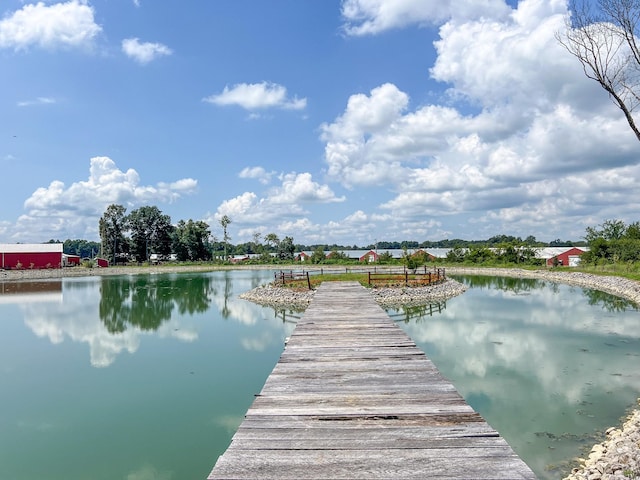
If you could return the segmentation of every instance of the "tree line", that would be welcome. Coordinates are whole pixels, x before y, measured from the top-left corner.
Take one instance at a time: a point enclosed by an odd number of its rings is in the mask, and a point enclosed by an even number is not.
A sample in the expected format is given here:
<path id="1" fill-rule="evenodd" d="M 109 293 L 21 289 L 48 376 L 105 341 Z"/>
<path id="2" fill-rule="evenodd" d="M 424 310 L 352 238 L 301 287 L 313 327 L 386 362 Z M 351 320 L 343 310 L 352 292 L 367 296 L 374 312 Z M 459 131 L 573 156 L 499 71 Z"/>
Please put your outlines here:
<path id="1" fill-rule="evenodd" d="M 607 220 L 600 225 L 587 228 L 585 238 L 589 246 L 589 251 L 582 255 L 581 259 L 581 263 L 586 264 L 597 265 L 623 263 L 633 263 L 640 262 L 640 222 L 637 221 L 627 225 L 622 220 Z"/>
<path id="2" fill-rule="evenodd" d="M 228 261 L 231 256 L 252 256 L 250 263 L 262 264 L 293 261 L 296 252 L 311 251 L 310 263 L 337 263 L 353 261 L 342 252 L 346 250 L 379 250 L 378 263 L 397 263 L 387 250 L 404 249 L 450 248 L 445 260 L 449 263 L 493 264 L 541 264 L 535 253 L 535 248 L 548 246 L 589 247 L 580 259 L 583 265 L 596 265 L 640 262 L 640 221 L 627 224 L 619 219 L 608 220 L 594 227 L 587 227 L 583 240 L 540 242 L 533 235 L 525 238 L 499 234 L 486 240 L 447 239 L 438 241 L 409 241 L 395 242 L 381 241 L 363 247 L 333 244 L 319 244 L 309 245 L 295 244 L 293 238 L 288 236 L 281 239 L 274 233 L 254 233 L 251 241 L 233 245 L 227 227 L 233 222 L 226 214 L 218 222 L 222 232 L 221 240 L 211 233 L 211 226 L 204 221 L 182 220 L 173 225 L 170 216 L 163 214 L 156 206 L 143 206 L 128 213 L 123 205 L 111 204 L 99 220 L 100 243 L 80 239 L 64 241 L 63 252 L 89 258 L 101 255 L 113 264 L 134 261 L 139 263 L 148 262 L 154 253 L 161 259 L 168 259 L 172 254 L 177 261 Z M 418 258 L 414 255 L 412 263 L 426 264 L 429 258 Z M 58 239 L 48 243 L 61 243 Z"/>
<path id="3" fill-rule="evenodd" d="M 227 229 L 232 222 L 230 217 L 224 214 L 218 222 L 222 230 L 222 241 L 212 234 L 210 224 L 201 220 L 180 220 L 173 226 L 170 216 L 165 214 L 155 206 L 144 206 L 127 213 L 124 206 L 117 204 L 111 204 L 99 220 L 100 248 L 101 255 L 114 264 L 127 262 L 133 260 L 139 263 L 148 262 L 154 253 L 160 259 L 168 259 L 174 254 L 177 261 L 228 261 L 230 255 L 253 253 L 260 255 L 260 260 L 264 263 L 280 260 L 292 261 L 296 248 L 292 237 L 279 238 L 275 233 L 266 234 L 261 244 L 261 233 L 254 233 L 252 242 L 238 246 L 233 246 Z"/>

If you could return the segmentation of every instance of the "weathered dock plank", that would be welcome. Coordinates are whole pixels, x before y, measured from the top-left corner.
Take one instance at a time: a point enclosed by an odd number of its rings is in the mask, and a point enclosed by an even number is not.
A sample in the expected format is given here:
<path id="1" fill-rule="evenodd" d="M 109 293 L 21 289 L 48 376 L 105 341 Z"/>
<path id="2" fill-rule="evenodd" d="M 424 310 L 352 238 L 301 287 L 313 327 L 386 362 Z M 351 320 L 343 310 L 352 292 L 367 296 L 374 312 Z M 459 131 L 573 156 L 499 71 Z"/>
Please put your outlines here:
<path id="1" fill-rule="evenodd" d="M 279 361 L 252 405 L 227 450 L 216 463 L 208 479 L 414 479 L 437 478 L 464 479 L 534 479 L 535 475 L 507 444 L 464 400 L 409 337 L 393 322 L 360 285 L 352 282 L 324 283 L 295 329 Z"/>

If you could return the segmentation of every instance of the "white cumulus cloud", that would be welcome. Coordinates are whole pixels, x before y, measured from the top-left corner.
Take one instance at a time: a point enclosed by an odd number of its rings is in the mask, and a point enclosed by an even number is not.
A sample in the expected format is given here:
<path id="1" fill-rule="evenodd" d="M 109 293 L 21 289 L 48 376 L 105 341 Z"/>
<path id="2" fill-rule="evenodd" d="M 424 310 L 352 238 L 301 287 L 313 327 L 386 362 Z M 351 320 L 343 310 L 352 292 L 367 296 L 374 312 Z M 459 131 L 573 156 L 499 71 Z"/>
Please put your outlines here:
<path id="1" fill-rule="evenodd" d="M 344 0 L 342 4 L 342 16 L 345 22 L 344 29 L 347 34 L 356 36 L 378 34 L 387 30 L 406 27 L 414 24 L 423 25 L 436 24 L 444 21 L 453 16 L 457 18 L 475 18 L 481 16 L 501 17 L 506 15 L 509 9 L 503 0 L 361 0 Z"/>
<path id="2" fill-rule="evenodd" d="M 219 206 L 215 214 L 210 214 L 205 220 L 212 224 L 217 222 L 224 215 L 229 216 L 236 225 L 242 225 L 245 232 L 255 231 L 257 227 L 270 223 L 279 222 L 279 223 L 295 221 L 308 213 L 307 207 L 313 204 L 343 202 L 345 197 L 337 197 L 328 185 L 315 182 L 310 173 L 292 173 L 280 175 L 280 184 L 269 189 L 260 196 L 254 192 L 245 192 L 240 195 L 222 202 Z"/>
<path id="3" fill-rule="evenodd" d="M 167 183 L 161 182 L 156 185 L 142 185 L 138 172 L 133 169 L 123 171 L 118 168 L 113 160 L 108 157 L 93 157 L 90 162 L 89 178 L 67 186 L 59 180 L 54 180 L 46 187 L 39 188 L 23 203 L 26 213 L 20 216 L 16 225 L 10 228 L 15 233 L 11 236 L 17 241 L 43 241 L 50 238 L 96 238 L 98 220 L 108 205 L 115 203 L 131 208 L 149 204 L 173 202 L 183 196 L 194 193 L 197 188 L 197 180 L 187 178 Z"/>
<path id="4" fill-rule="evenodd" d="M 160 43 L 142 42 L 137 38 L 130 38 L 122 40 L 122 51 L 129 57 L 141 64 L 146 64 L 162 56 L 167 56 L 173 53 L 169 47 Z"/>
<path id="5" fill-rule="evenodd" d="M 344 197 L 337 197 L 328 185 L 321 185 L 314 181 L 310 173 L 290 173 L 283 176 L 281 185 L 272 189 L 269 193 L 269 203 L 274 204 L 290 204 L 313 203 L 331 203 L 344 201 Z"/>
<path id="6" fill-rule="evenodd" d="M 222 93 L 212 95 L 203 99 L 205 102 L 221 106 L 236 105 L 250 111 L 263 109 L 274 108 L 293 110 L 303 110 L 306 106 L 307 101 L 306 98 L 289 97 L 286 87 L 278 84 L 266 82 L 250 84 L 245 83 L 237 84 L 231 87 L 227 86 L 223 89 Z"/>
<path id="7" fill-rule="evenodd" d="M 275 172 L 268 172 L 262 167 L 246 167 L 239 173 L 239 177 L 245 179 L 254 179 L 258 180 L 261 184 L 268 184 Z"/>
<path id="8" fill-rule="evenodd" d="M 482 235 L 482 225 L 492 229 L 491 235 L 504 230 L 528 233 L 559 230 L 565 235 L 579 239 L 585 227 L 575 219 L 618 218 L 624 213 L 611 210 L 610 198 L 619 198 L 610 186 L 627 175 L 619 193 L 629 196 L 626 206 L 640 202 L 640 177 L 637 171 L 637 142 L 620 114 L 597 84 L 585 78 L 578 62 L 556 41 L 556 33 L 565 27 L 566 1 L 521 0 L 514 10 L 497 1 L 477 2 L 476 13 L 469 2 L 461 2 L 453 12 L 452 2 L 357 0 L 343 2 L 343 17 L 353 20 L 351 34 L 379 33 L 386 29 L 427 22 L 438 22 L 440 38 L 435 44 L 437 59 L 430 71 L 433 79 L 448 84 L 447 96 L 436 103 L 412 106 L 410 97 L 394 84 L 383 84 L 367 93 L 352 94 L 342 114 L 321 126 L 321 138 L 325 143 L 325 160 L 329 177 L 349 188 L 374 186 L 389 193 L 377 206 L 398 230 L 412 222 L 415 228 L 439 228 L 438 222 L 448 217 L 458 222 L 476 222 L 476 235 Z M 585 192 L 584 185 L 591 185 L 591 194 Z M 629 210 L 624 218 L 635 219 Z M 416 13 L 423 6 L 422 16 Z"/>
<path id="9" fill-rule="evenodd" d="M 16 50 L 24 50 L 34 46 L 47 49 L 66 48 L 90 48 L 95 38 L 102 30 L 101 26 L 96 23 L 94 17 L 94 10 L 85 0 L 72 0 L 67 2 L 48 5 L 43 2 L 24 5 L 22 9 L 16 11 L 4 17 L 0 22 L 0 48 L 12 48 Z"/>

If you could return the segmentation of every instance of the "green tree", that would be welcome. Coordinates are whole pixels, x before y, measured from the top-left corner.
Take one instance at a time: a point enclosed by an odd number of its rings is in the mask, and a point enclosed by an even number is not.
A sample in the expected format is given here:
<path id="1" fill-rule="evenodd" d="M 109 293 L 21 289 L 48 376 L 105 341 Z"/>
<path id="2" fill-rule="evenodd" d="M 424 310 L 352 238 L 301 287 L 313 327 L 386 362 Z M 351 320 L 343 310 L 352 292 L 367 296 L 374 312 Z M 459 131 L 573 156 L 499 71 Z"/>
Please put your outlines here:
<path id="1" fill-rule="evenodd" d="M 464 262 L 466 256 L 466 252 L 463 248 L 459 247 L 453 247 L 446 255 L 446 261 L 454 263 L 460 263 Z"/>
<path id="2" fill-rule="evenodd" d="M 292 237 L 287 236 L 282 240 L 278 243 L 277 250 L 277 255 L 280 260 L 293 260 L 295 252 L 295 246 Z"/>
<path id="3" fill-rule="evenodd" d="M 127 224 L 131 234 L 131 240 L 133 253 L 138 262 L 148 261 L 151 253 L 155 253 L 163 256 L 171 254 L 172 234 L 173 228 L 170 217 L 163 214 L 156 206 L 144 206 L 132 211 L 127 218 Z"/>
<path id="4" fill-rule="evenodd" d="M 313 252 L 310 258 L 311 262 L 314 264 L 318 264 L 323 262 L 326 260 L 326 256 L 324 252 L 324 250 L 322 246 L 318 246 Z"/>
<path id="5" fill-rule="evenodd" d="M 333 248 L 332 248 L 328 256 L 328 260 L 329 259 L 333 262 L 344 262 L 349 260 L 349 258 L 344 252 L 339 250 L 335 247 Z"/>
<path id="6" fill-rule="evenodd" d="M 389 251 L 384 251 L 378 255 L 378 263 L 383 264 L 390 264 L 394 262 L 394 259 L 392 255 Z"/>
<path id="7" fill-rule="evenodd" d="M 209 246 L 210 231 L 209 226 L 206 222 L 189 219 L 187 222 L 180 220 L 176 226 L 172 236 L 172 248 L 179 261 L 192 261 L 209 260 L 211 257 L 211 252 Z"/>
<path id="8" fill-rule="evenodd" d="M 585 252 L 581 257 L 581 262 L 588 263 L 596 264 L 600 261 L 605 261 L 610 258 L 609 243 L 603 237 L 597 237 L 589 242 L 589 251 Z"/>
<path id="9" fill-rule="evenodd" d="M 635 222 L 631 223 L 627 228 L 625 233 L 625 237 L 629 239 L 638 240 L 640 240 L 640 222 Z"/>
<path id="10" fill-rule="evenodd" d="M 279 237 L 274 233 L 270 233 L 266 235 L 265 234 L 264 240 L 267 245 L 270 249 L 271 251 L 276 250 L 278 245 L 280 242 Z"/>
<path id="11" fill-rule="evenodd" d="M 586 230 L 585 239 L 591 250 L 595 249 L 593 245 L 597 243 L 596 247 L 601 251 L 603 244 L 599 241 L 601 240 L 605 243 L 622 239 L 628 234 L 628 230 L 624 222 L 620 220 L 607 220 L 598 227 L 587 227 Z M 631 235 L 635 235 L 635 230 L 638 226 L 634 226 L 631 230 Z M 599 253 L 596 257 L 600 257 Z"/>
<path id="12" fill-rule="evenodd" d="M 465 256 L 465 262 L 468 262 L 476 264 L 480 264 L 484 263 L 489 262 L 495 259 L 495 254 L 489 248 L 482 246 L 471 246 L 467 252 Z"/>
<path id="13" fill-rule="evenodd" d="M 625 235 L 627 228 L 624 222 L 620 220 L 606 220 L 602 225 L 602 231 L 603 237 L 607 240 L 617 240 L 621 239 Z"/>
<path id="14" fill-rule="evenodd" d="M 63 244 L 63 251 L 67 254 L 80 256 L 82 258 L 92 258 L 100 252 L 100 243 L 81 239 L 66 239 Z"/>
<path id="15" fill-rule="evenodd" d="M 118 254 L 128 253 L 128 243 L 124 235 L 126 228 L 126 209 L 123 205 L 111 204 L 107 209 L 99 221 L 99 231 L 102 247 L 102 255 L 115 264 Z"/>
<path id="16" fill-rule="evenodd" d="M 262 247 L 260 240 L 261 236 L 262 236 L 260 232 L 254 232 L 252 236 L 253 241 L 253 245 L 252 249 L 255 254 L 261 253 Z"/>
<path id="17" fill-rule="evenodd" d="M 419 260 L 415 257 L 413 255 L 409 255 L 407 250 L 405 247 L 403 254 L 402 261 L 405 266 L 408 270 L 414 271 L 420 266 L 419 264 Z"/>
<path id="18" fill-rule="evenodd" d="M 227 261 L 228 257 L 227 250 L 228 252 L 228 244 L 230 240 L 227 229 L 228 225 L 232 223 L 232 221 L 227 215 L 223 215 L 220 219 L 219 222 L 223 230 L 224 255 L 224 260 Z"/>

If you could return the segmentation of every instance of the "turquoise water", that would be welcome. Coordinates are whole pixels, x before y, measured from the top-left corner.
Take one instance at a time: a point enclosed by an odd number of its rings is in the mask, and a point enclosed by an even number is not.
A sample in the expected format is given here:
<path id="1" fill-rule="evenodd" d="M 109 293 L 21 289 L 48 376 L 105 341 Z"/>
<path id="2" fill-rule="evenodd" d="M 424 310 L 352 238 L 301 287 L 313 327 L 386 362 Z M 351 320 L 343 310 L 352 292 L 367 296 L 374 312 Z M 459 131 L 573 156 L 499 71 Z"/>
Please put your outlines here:
<path id="1" fill-rule="evenodd" d="M 471 287 L 466 293 L 440 305 L 440 313 L 415 316 L 406 321 L 406 312 L 390 311 L 395 315 L 401 314 L 399 323 L 434 362 L 442 373 L 451 380 L 470 405 L 490 423 L 541 478 L 560 478 L 570 470 L 568 462 L 602 439 L 605 428 L 619 425 L 622 417 L 635 406 L 640 393 L 640 313 L 631 303 L 600 292 L 536 280 L 468 276 L 457 278 Z"/>
<path id="2" fill-rule="evenodd" d="M 275 317 L 274 312 L 236 298 L 238 294 L 272 278 L 272 272 L 240 272 L 71 279 L 35 283 L 32 294 L 23 283 L 18 293 L 0 294 L 0 480 L 45 479 L 134 479 L 205 479 L 219 455 L 226 449 L 233 433 L 279 357 L 284 341 L 295 325 Z"/>
<path id="3" fill-rule="evenodd" d="M 285 339 L 294 328 L 296 312 L 278 313 L 236 298 L 240 293 L 272 280 L 272 271 L 237 271 L 194 274 L 78 278 L 54 281 L 0 284 L 0 480 L 48 479 L 173 480 L 204 479 L 223 450 L 281 354 Z M 482 277 L 460 277 L 472 287 L 465 294 L 441 304 L 419 309 L 389 311 L 473 406 L 498 430 L 541 478 L 559 478 L 583 446 L 592 444 L 606 427 L 616 425 L 640 395 L 640 313 L 624 301 L 592 291 L 540 281 Z"/>

